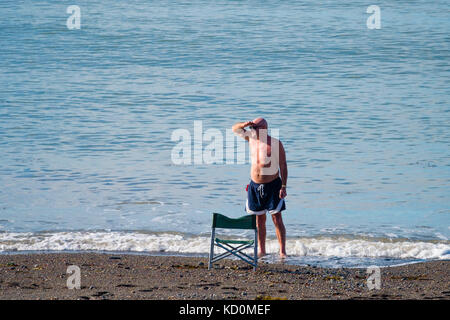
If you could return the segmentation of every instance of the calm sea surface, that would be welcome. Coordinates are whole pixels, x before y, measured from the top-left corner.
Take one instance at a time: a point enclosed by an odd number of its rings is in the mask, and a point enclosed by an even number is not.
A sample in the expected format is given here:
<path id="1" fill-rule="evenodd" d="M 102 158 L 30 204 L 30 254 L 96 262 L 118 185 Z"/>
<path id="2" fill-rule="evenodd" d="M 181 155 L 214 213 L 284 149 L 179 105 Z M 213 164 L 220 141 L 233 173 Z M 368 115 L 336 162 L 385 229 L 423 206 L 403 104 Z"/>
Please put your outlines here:
<path id="1" fill-rule="evenodd" d="M 366 27 L 368 1 L 143 1 L 2 1 L 0 5 L 0 242 L 0 251 L 23 250 L 82 250 L 86 249 L 185 252 L 175 246 L 164 246 L 176 237 L 202 239 L 208 236 L 213 211 L 236 217 L 243 215 L 250 165 L 233 163 L 177 165 L 171 160 L 172 149 L 178 144 L 170 139 L 174 129 L 187 129 L 194 139 L 194 121 L 202 121 L 203 130 L 218 129 L 224 136 L 233 123 L 264 116 L 272 129 L 277 129 L 286 149 L 289 172 L 287 207 L 284 217 L 291 248 L 303 263 L 312 255 L 348 258 L 353 256 L 373 258 L 423 259 L 449 257 L 450 219 L 450 3 L 446 1 L 376 1 L 381 10 L 381 30 L 371 30 Z M 341 239 L 347 246 L 353 241 L 394 244 L 400 241 L 413 247 L 405 256 L 403 247 L 366 253 L 359 251 L 332 251 L 327 244 L 312 252 L 313 240 Z M 81 8 L 81 30 L 67 30 L 68 6 L 74 4 Z M 116 246 L 86 245 L 104 233 L 128 238 Z M 428 245 L 435 255 L 414 254 L 414 244 Z M 138 248 L 133 245 L 140 236 L 155 239 Z M 268 219 L 269 237 L 274 238 L 273 224 Z M 83 245 L 70 244 L 78 234 Z M 199 244 L 197 252 L 207 252 L 207 245 Z"/>

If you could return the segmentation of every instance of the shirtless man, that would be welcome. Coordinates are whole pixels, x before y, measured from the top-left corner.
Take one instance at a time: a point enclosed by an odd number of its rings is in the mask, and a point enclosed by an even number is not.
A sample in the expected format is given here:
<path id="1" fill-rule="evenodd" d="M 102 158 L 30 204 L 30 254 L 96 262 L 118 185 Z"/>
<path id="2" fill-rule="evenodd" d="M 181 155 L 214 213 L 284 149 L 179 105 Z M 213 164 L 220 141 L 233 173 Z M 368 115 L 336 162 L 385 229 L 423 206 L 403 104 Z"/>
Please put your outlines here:
<path id="1" fill-rule="evenodd" d="M 280 248 L 280 257 L 285 259 L 286 255 L 285 243 L 286 241 L 286 234 L 285 227 L 283 223 L 281 211 L 285 210 L 286 185 L 288 173 L 287 168 L 285 152 L 283 145 L 279 140 L 269 136 L 267 130 L 268 126 L 266 120 L 262 118 L 258 118 L 252 121 L 235 123 L 232 128 L 233 132 L 245 139 L 249 142 L 251 159 L 251 179 L 248 189 L 246 208 L 247 213 L 257 215 L 258 242 L 259 252 L 258 257 L 266 255 L 265 247 L 266 231 L 266 212 L 270 213 L 276 229 L 276 233 Z M 250 131 L 245 130 L 246 127 L 250 127 Z"/>

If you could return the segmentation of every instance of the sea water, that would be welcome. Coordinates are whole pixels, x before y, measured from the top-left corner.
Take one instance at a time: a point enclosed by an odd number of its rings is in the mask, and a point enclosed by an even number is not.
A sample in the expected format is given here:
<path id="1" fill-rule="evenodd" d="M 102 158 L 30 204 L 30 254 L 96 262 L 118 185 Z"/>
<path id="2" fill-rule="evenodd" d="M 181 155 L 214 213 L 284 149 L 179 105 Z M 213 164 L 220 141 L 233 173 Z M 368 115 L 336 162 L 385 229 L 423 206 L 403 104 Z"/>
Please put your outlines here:
<path id="1" fill-rule="evenodd" d="M 234 123 L 264 116 L 286 148 L 289 174 L 284 220 L 287 231 L 287 249 L 291 263 L 343 266 L 385 265 L 450 257 L 450 127 L 450 32 L 449 1 L 378 1 L 381 17 L 380 29 L 368 29 L 367 1 L 142 1 L 74 1 L 80 10 L 80 29 L 68 29 L 68 3 L 57 1 L 1 1 L 0 5 L 0 251 L 4 253 L 36 251 L 86 250 L 201 255 L 207 255 L 212 211 L 235 217 L 245 214 L 244 209 L 250 164 L 228 159 L 211 164 L 202 161 L 176 165 L 172 153 L 178 142 L 171 138 L 177 128 L 191 133 L 194 154 L 195 122 L 202 124 L 202 135 L 210 129 L 223 134 L 224 159 L 226 155 L 226 132 Z M 272 222 L 268 219 L 268 250 L 276 261 L 278 247 Z M 201 152 L 206 153 L 207 142 L 203 141 Z M 230 154 L 238 155 L 237 146 Z"/>

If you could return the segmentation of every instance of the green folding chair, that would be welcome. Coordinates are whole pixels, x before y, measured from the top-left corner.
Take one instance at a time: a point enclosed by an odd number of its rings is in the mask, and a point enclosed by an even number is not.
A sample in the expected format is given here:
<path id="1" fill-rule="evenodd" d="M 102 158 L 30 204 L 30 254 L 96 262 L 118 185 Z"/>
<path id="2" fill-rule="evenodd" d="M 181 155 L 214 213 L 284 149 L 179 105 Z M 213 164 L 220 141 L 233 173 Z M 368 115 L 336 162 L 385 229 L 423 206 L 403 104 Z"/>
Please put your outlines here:
<path id="1" fill-rule="evenodd" d="M 248 215 L 238 218 L 230 218 L 218 213 L 213 213 L 213 219 L 211 235 L 211 243 L 208 269 L 211 269 L 213 263 L 226 257 L 233 255 L 253 266 L 254 270 L 256 270 L 258 257 L 257 252 L 257 240 L 256 215 Z M 250 229 L 254 230 L 254 240 L 226 240 L 217 238 L 215 232 L 216 228 L 229 229 Z M 252 257 L 241 251 L 252 247 L 254 247 L 254 256 Z M 214 257 L 214 249 L 216 246 L 225 250 L 225 252 Z"/>

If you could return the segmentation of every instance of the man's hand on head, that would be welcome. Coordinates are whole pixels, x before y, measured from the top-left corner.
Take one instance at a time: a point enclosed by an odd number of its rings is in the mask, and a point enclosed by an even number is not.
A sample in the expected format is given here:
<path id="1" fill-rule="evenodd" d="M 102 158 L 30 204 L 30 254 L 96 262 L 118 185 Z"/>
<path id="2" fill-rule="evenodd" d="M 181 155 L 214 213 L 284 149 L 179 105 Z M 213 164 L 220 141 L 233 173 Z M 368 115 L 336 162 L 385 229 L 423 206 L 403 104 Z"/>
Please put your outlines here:
<path id="1" fill-rule="evenodd" d="M 253 126 L 254 125 L 252 121 L 248 121 L 244 124 L 244 128 L 249 126 Z"/>

